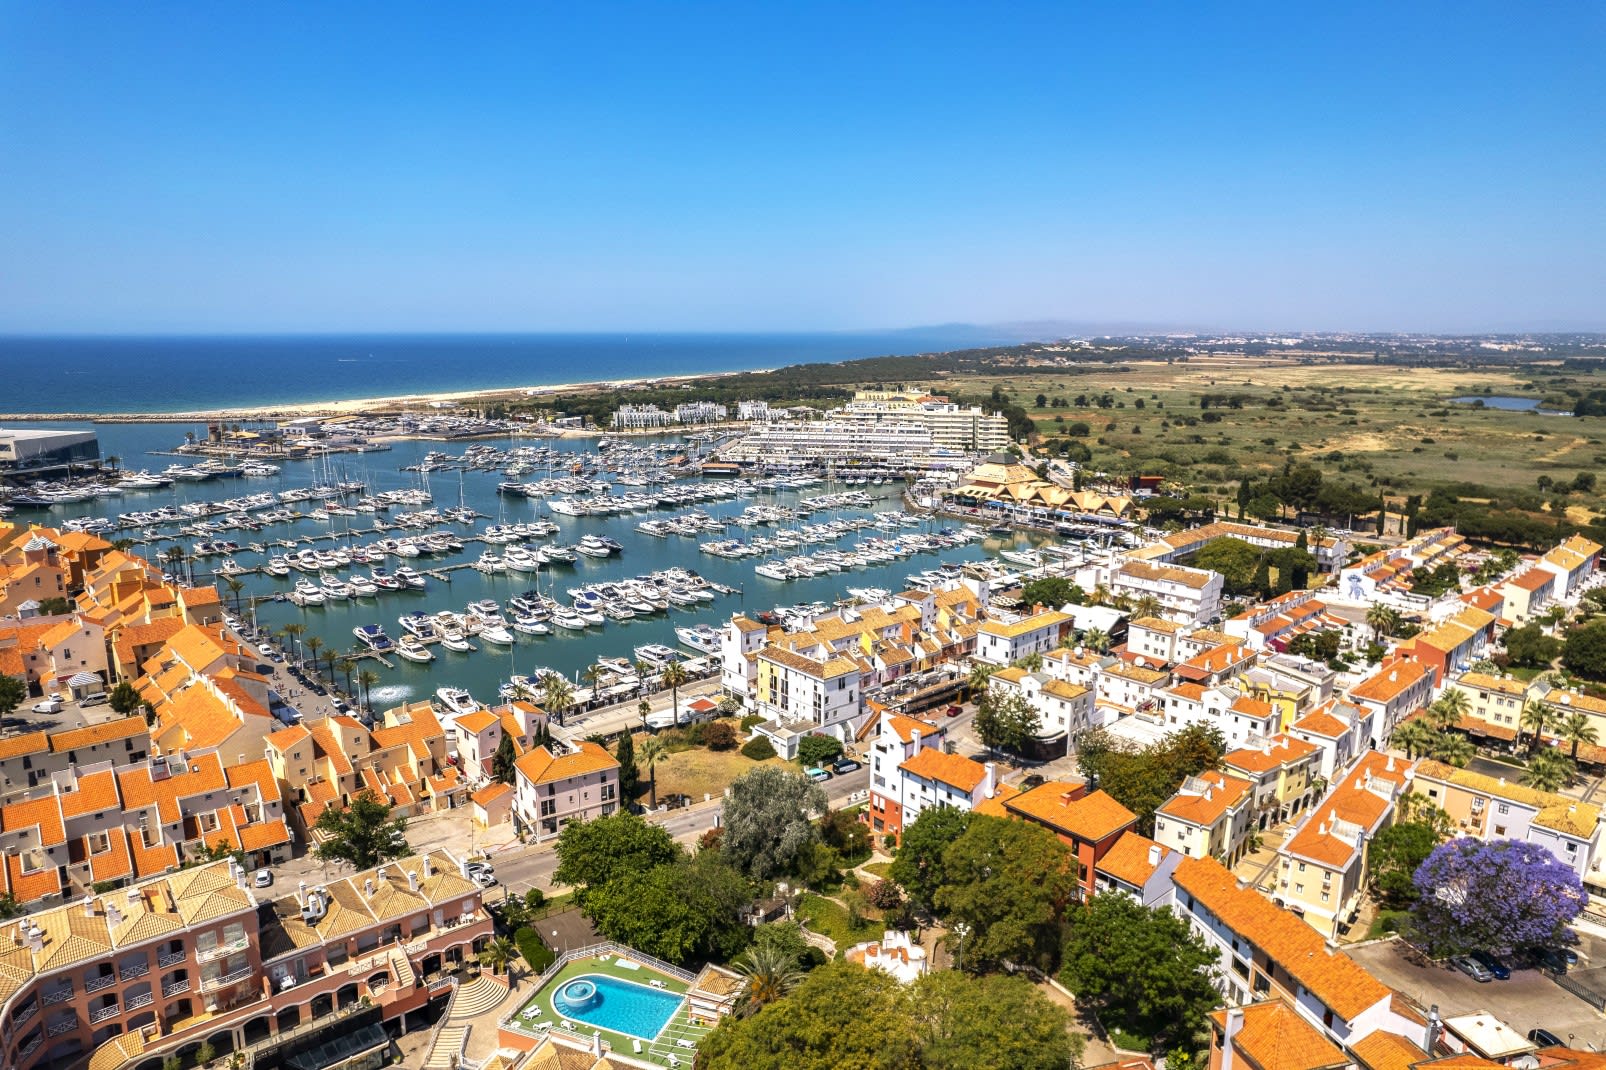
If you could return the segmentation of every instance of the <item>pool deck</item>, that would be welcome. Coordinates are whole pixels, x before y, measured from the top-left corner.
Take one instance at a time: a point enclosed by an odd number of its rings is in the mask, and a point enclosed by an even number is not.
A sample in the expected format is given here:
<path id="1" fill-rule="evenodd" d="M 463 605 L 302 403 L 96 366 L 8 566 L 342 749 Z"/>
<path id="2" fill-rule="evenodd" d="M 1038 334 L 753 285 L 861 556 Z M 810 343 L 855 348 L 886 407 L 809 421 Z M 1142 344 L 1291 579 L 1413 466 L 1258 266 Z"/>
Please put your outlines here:
<path id="1" fill-rule="evenodd" d="M 694 1024 L 690 1019 L 688 1005 L 683 1002 L 658 1037 L 652 1041 L 640 1040 L 641 1052 L 637 1054 L 633 1045 L 639 1038 L 595 1027 L 575 1019 L 576 1030 L 567 1030 L 562 1027 L 563 1016 L 554 1010 L 553 997 L 568 981 L 590 974 L 606 976 L 650 987 L 649 981 L 663 981 L 663 990 L 683 997 L 691 986 L 676 977 L 663 974 L 644 963 L 635 969 L 619 966 L 616 955 L 611 954 L 603 958 L 593 957 L 565 964 L 548 982 L 522 1003 L 508 1027 L 531 1036 L 567 1037 L 588 1044 L 597 1032 L 616 1054 L 661 1066 L 671 1066 L 670 1056 L 674 1056 L 680 1066 L 690 1067 L 695 1057 L 697 1042 L 712 1029 L 711 1025 Z M 535 1028 L 537 1022 L 551 1023 L 549 1031 Z M 682 1040 L 690 1042 L 690 1048 L 677 1043 Z"/>

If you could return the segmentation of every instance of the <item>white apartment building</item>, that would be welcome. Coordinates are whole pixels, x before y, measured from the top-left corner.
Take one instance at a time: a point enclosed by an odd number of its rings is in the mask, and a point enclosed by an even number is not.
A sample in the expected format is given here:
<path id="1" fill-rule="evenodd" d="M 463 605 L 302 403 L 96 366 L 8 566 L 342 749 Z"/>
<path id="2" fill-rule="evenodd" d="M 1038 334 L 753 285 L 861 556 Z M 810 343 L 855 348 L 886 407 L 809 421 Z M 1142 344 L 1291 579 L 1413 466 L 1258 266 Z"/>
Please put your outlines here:
<path id="1" fill-rule="evenodd" d="M 757 655 L 767 640 L 768 628 L 761 623 L 737 614 L 726 624 L 722 633 L 721 655 L 722 671 L 721 681 L 724 692 L 742 701 L 744 706 L 752 708 L 757 682 Z"/>
<path id="2" fill-rule="evenodd" d="M 993 673 L 989 679 L 989 690 L 1002 695 L 1017 693 L 1038 713 L 1038 722 L 1033 734 L 1039 747 L 1065 754 L 1070 741 L 1080 733 L 1094 727 L 1094 692 L 1087 687 L 1061 680 L 1042 672 L 1029 673 L 1020 668 L 1008 667 Z"/>
<path id="3" fill-rule="evenodd" d="M 1045 655 L 1056 649 L 1071 620 L 1070 615 L 1054 610 L 1048 610 L 1024 617 L 1012 622 L 990 620 L 983 623 L 978 630 L 975 658 L 986 663 L 1003 666 L 1033 654 Z"/>
<path id="4" fill-rule="evenodd" d="M 612 415 L 610 426 L 615 430 L 638 430 L 668 427 L 676 422 L 676 416 L 672 413 L 659 409 L 654 403 L 643 405 L 622 405 Z"/>
<path id="5" fill-rule="evenodd" d="M 852 401 L 828 414 L 830 419 L 861 425 L 870 425 L 891 422 L 915 425 L 927 429 L 937 445 L 974 453 L 990 453 L 1006 449 L 1010 443 L 1008 420 L 999 412 L 988 413 L 978 406 L 963 407 L 941 398 L 906 389 L 899 391 L 858 391 Z"/>
<path id="6" fill-rule="evenodd" d="M 878 785 L 873 772 L 869 818 L 873 830 L 898 837 L 927 809 L 943 805 L 968 812 L 983 801 L 994 797 L 998 783 L 994 763 L 980 763 L 960 755 L 946 753 L 940 745 L 932 745 L 920 730 L 891 724 L 877 740 L 877 758 L 881 757 L 882 742 L 887 744 L 886 758 L 891 760 L 901 753 L 909 755 L 893 766 L 889 760 L 881 764 L 885 785 Z"/>
<path id="7" fill-rule="evenodd" d="M 1195 625 L 1211 621 L 1220 615 L 1223 578 L 1216 572 L 1177 565 L 1159 565 L 1143 561 L 1128 561 L 1116 568 L 1110 576 L 1110 585 L 1115 596 L 1125 595 L 1134 601 L 1153 595 L 1160 605 L 1159 617 L 1189 625 Z"/>
<path id="8" fill-rule="evenodd" d="M 739 420 L 746 421 L 765 421 L 775 418 L 768 402 L 764 400 L 745 400 L 738 403 L 737 414 Z"/>
<path id="9" fill-rule="evenodd" d="M 802 423 L 770 423 L 754 427 L 743 437 L 720 451 L 722 459 L 738 463 L 799 468 L 831 464 L 878 465 L 907 469 L 963 471 L 970 465 L 963 451 L 938 446 L 928 428 L 908 423 L 856 423 L 834 420 Z"/>
<path id="10" fill-rule="evenodd" d="M 853 658 L 822 649 L 824 657 L 816 658 L 773 644 L 765 644 L 757 654 L 754 699 L 755 712 L 769 719 L 756 730 L 770 738 L 779 755 L 789 760 L 795 756 L 797 744 L 803 734 L 824 733 L 846 742 L 852 739 L 860 722 L 862 708 L 861 667 Z"/>
<path id="11" fill-rule="evenodd" d="M 680 424 L 696 424 L 722 422 L 728 418 L 728 409 L 725 405 L 708 401 L 682 403 L 676 406 L 674 417 Z"/>
<path id="12" fill-rule="evenodd" d="M 534 830 L 538 841 L 555 837 L 563 825 L 573 820 L 588 820 L 613 814 L 619 805 L 619 763 L 600 745 L 586 740 L 571 744 L 555 743 L 550 747 L 535 747 L 517 760 L 514 805 L 519 817 L 527 827 Z"/>

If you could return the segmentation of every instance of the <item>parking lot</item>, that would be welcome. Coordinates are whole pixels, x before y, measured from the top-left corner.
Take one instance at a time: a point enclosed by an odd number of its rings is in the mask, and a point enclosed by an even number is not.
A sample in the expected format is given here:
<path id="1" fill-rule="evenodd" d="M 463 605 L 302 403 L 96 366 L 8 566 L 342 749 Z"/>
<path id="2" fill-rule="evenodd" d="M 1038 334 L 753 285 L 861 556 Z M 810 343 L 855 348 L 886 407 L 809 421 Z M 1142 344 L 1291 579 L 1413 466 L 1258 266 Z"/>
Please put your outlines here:
<path id="1" fill-rule="evenodd" d="M 7 734 L 37 731 L 60 732 L 116 720 L 122 717 L 105 702 L 83 708 L 73 702 L 64 702 L 60 711 L 55 713 L 35 712 L 34 707 L 44 699 L 31 695 L 11 714 L 0 720 L 0 728 Z"/>
<path id="2" fill-rule="evenodd" d="M 1486 1010 L 1525 1036 L 1532 1028 L 1541 1027 L 1582 1048 L 1606 1047 L 1606 1017 L 1536 969 L 1513 969 L 1510 980 L 1479 983 L 1460 971 L 1442 965 L 1415 965 L 1402 954 L 1403 941 L 1393 940 L 1347 948 L 1348 953 L 1374 975 L 1425 1009 L 1437 1005 L 1444 1019 Z M 1581 933 L 1579 969 L 1606 963 L 1606 941 Z"/>

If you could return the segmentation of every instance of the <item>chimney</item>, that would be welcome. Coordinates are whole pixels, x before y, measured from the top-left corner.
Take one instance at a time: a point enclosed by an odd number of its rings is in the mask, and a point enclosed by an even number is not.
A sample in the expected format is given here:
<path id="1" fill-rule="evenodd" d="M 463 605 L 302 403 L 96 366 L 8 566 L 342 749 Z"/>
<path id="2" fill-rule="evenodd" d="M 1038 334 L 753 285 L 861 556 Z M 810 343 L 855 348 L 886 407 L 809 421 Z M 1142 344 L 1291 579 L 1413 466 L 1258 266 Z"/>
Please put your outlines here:
<path id="1" fill-rule="evenodd" d="M 1498 778 L 1498 783 L 1500 787 L 1504 787 L 1506 784 L 1506 779 L 1502 776 Z"/>
<path id="2" fill-rule="evenodd" d="M 1229 1008 L 1226 1013 L 1225 1024 L 1222 1043 L 1222 1058 L 1219 1070 L 1234 1070 L 1234 1060 L 1233 1041 L 1243 1025 L 1244 1013 L 1241 1008 Z"/>
<path id="3" fill-rule="evenodd" d="M 982 784 L 983 797 L 991 799 L 995 794 L 996 774 L 995 763 L 988 762 L 984 764 L 985 775 Z"/>
<path id="4" fill-rule="evenodd" d="M 306 881 L 303 879 L 298 881 L 296 895 L 299 908 L 305 908 L 306 904 Z"/>
<path id="5" fill-rule="evenodd" d="M 140 893 L 137 887 L 130 887 L 126 890 L 126 899 L 129 904 L 134 904 L 139 902 L 141 897 Z"/>
<path id="6" fill-rule="evenodd" d="M 1436 1054 L 1435 1050 L 1442 1033 L 1442 1025 L 1438 1005 L 1434 1004 L 1430 1009 L 1426 1028 L 1424 1049 L 1430 1058 L 1434 1058 Z"/>
<path id="7" fill-rule="evenodd" d="M 1395 757 L 1391 752 L 1387 757 L 1385 769 L 1390 772 L 1395 771 Z"/>
<path id="8" fill-rule="evenodd" d="M 1153 844 L 1148 849 L 1148 864 L 1152 867 L 1157 867 L 1161 861 L 1162 855 L 1162 848 L 1157 844 Z"/>
<path id="9" fill-rule="evenodd" d="M 918 754 L 922 745 L 922 732 L 918 729 L 911 730 L 911 742 L 912 754 Z"/>
<path id="10" fill-rule="evenodd" d="M 122 924 L 124 919 L 120 910 L 113 904 L 107 904 L 106 910 L 106 914 L 109 926 L 114 929 Z"/>
<path id="11" fill-rule="evenodd" d="M 87 894 L 83 900 L 84 916 L 90 918 L 95 916 L 94 898 Z"/>
<path id="12" fill-rule="evenodd" d="M 243 866 L 237 867 L 236 880 L 237 887 L 242 891 L 248 889 L 247 873 Z"/>
<path id="13" fill-rule="evenodd" d="M 1207 787 L 1204 792 L 1203 797 L 1207 801 L 1211 801 L 1213 797 L 1213 793 L 1211 788 Z"/>
<path id="14" fill-rule="evenodd" d="M 408 871 L 407 875 L 409 891 L 412 893 L 417 894 L 419 890 L 419 879 L 417 871 Z"/>
<path id="15" fill-rule="evenodd" d="M 422 874 L 423 878 L 428 879 L 433 876 L 431 856 L 427 853 L 423 856 L 422 865 Z"/>
<path id="16" fill-rule="evenodd" d="M 373 878 L 369 878 L 364 880 L 364 896 L 370 898 L 374 895 L 375 889 Z"/>
<path id="17" fill-rule="evenodd" d="M 44 945 L 42 930 L 36 929 L 29 929 L 29 946 L 31 951 L 35 953 L 42 953 Z"/>

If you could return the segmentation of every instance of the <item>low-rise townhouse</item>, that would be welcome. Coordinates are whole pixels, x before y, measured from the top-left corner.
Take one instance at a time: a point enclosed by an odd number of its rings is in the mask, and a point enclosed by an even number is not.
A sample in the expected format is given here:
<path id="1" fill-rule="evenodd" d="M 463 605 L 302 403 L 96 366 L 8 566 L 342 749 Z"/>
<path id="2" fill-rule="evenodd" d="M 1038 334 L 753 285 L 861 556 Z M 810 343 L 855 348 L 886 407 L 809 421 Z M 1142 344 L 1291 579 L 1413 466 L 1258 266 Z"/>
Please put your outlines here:
<path id="1" fill-rule="evenodd" d="M 1252 649 L 1282 652 L 1299 636 L 1329 630 L 1342 630 L 1347 623 L 1332 613 L 1329 606 L 1312 591 L 1298 589 L 1241 612 L 1224 623 L 1222 630 L 1242 641 Z"/>
<path id="2" fill-rule="evenodd" d="M 864 670 L 857 658 L 834 652 L 831 648 L 812 641 L 805 647 L 809 654 L 790 647 L 792 636 L 765 645 L 758 653 L 754 701 L 755 711 L 768 719 L 758 730 L 769 737 L 783 758 L 795 757 L 797 741 L 806 733 L 823 733 L 845 741 L 851 739 L 861 722 L 863 707 L 862 675 Z"/>
<path id="3" fill-rule="evenodd" d="M 1278 710 L 1281 726 L 1286 727 L 1333 696 L 1337 673 L 1324 662 L 1289 654 L 1279 654 L 1270 657 L 1262 656 L 1255 666 L 1242 673 L 1237 679 L 1236 684 L 1253 697 L 1272 704 Z"/>
<path id="4" fill-rule="evenodd" d="M 1156 810 L 1154 819 L 1155 841 L 1174 848 L 1187 857 L 1221 857 L 1231 866 L 1240 860 L 1255 829 L 1252 784 L 1246 779 L 1208 770 L 1197 776 L 1187 778 L 1175 794 Z"/>
<path id="5" fill-rule="evenodd" d="M 1211 647 L 1194 654 L 1172 667 L 1171 672 L 1175 680 L 1194 683 L 1207 687 L 1221 686 L 1230 683 L 1256 664 L 1257 654 L 1245 646 L 1230 644 Z"/>
<path id="6" fill-rule="evenodd" d="M 1600 807 L 1561 795 L 1537 790 L 1513 782 L 1424 759 L 1415 768 L 1415 789 L 1450 816 L 1457 834 L 1485 840 L 1511 839 L 1542 845 L 1585 880 L 1599 882 Z"/>
<path id="7" fill-rule="evenodd" d="M 1098 865 L 1136 822 L 1136 815 L 1103 790 L 1089 792 L 1086 783 L 1049 781 L 1003 800 L 1002 807 L 1007 816 L 1030 822 L 1047 828 L 1072 850 L 1078 862 L 1078 888 L 1080 896 L 1089 897 L 1095 893 Z"/>
<path id="8" fill-rule="evenodd" d="M 1349 768 L 1280 845 L 1274 900 L 1304 918 L 1324 938 L 1335 940 L 1347 930 L 1364 898 L 1369 846 L 1379 831 L 1394 821 L 1397 801 L 1411 786 L 1413 765 L 1402 757 L 1371 751 Z"/>
<path id="9" fill-rule="evenodd" d="M 1206 623 L 1220 616 L 1223 579 L 1218 573 L 1174 564 L 1159 564 L 1138 560 L 1128 560 L 1110 573 L 1110 587 L 1116 596 L 1124 595 L 1135 602 L 1153 596 L 1160 606 L 1159 616 L 1190 625 Z"/>
<path id="10" fill-rule="evenodd" d="M 899 766 L 924 746 L 942 748 L 946 740 L 945 727 L 897 714 L 883 712 L 878 715 L 877 730 L 869 746 L 870 765 L 869 808 L 865 816 L 873 831 L 898 838 L 906 824 L 902 810 L 902 783 Z"/>
<path id="11" fill-rule="evenodd" d="M 1016 666 L 994 672 L 989 679 L 989 691 L 1001 697 L 1013 693 L 1021 696 L 1038 715 L 1033 750 L 1043 757 L 1059 757 L 1067 754 L 1071 739 L 1095 726 L 1094 693 L 1089 688 L 1053 677 L 1043 672 L 1029 672 Z"/>
<path id="12" fill-rule="evenodd" d="M 1032 655 L 1044 655 L 1056 649 L 1069 630 L 1072 618 L 1068 614 L 1055 610 L 1044 610 L 1013 621 L 988 620 L 980 624 L 977 635 L 975 659 L 984 663 L 1001 666 L 1008 665 Z"/>
<path id="13" fill-rule="evenodd" d="M 1415 609 L 1426 605 L 1432 600 L 1412 591 L 1411 574 L 1418 569 L 1431 570 L 1446 562 L 1454 561 L 1465 552 L 1465 539 L 1452 528 L 1446 527 L 1422 532 L 1398 546 L 1382 549 L 1340 569 L 1338 589 L 1340 598 L 1367 606 L 1375 602 Z"/>
<path id="14" fill-rule="evenodd" d="M 1493 638 L 1497 617 L 1473 606 L 1465 606 L 1456 613 L 1400 645 L 1400 653 L 1432 669 L 1435 687 L 1442 684 L 1448 677 L 1465 671 L 1476 661 L 1482 658 L 1486 648 Z"/>
<path id="15" fill-rule="evenodd" d="M 1165 665 L 1182 659 L 1186 656 L 1178 653 L 1178 642 L 1187 630 L 1187 624 L 1158 617 L 1139 617 L 1128 624 L 1126 651 Z"/>
<path id="16" fill-rule="evenodd" d="M 1147 711 L 1157 707 L 1164 692 L 1172 682 L 1170 671 L 1160 664 L 1148 664 L 1146 659 L 1139 657 L 1132 661 L 1115 658 L 1101 659 L 1094 671 L 1094 683 L 1095 701 L 1098 706 L 1122 715 L 1137 711 Z"/>
<path id="17" fill-rule="evenodd" d="M 870 821 L 873 830 L 880 821 L 879 831 L 897 838 L 929 808 L 946 806 L 969 812 L 1000 792 L 995 764 L 981 763 L 957 754 L 948 753 L 929 736 L 900 722 L 889 724 L 889 732 L 896 738 L 888 740 L 887 759 L 894 758 L 901 752 L 909 755 L 894 765 L 889 761 L 883 761 L 885 785 L 877 785 L 872 779 Z"/>
<path id="18" fill-rule="evenodd" d="M 1550 570 L 1536 565 L 1506 581 L 1499 589 L 1505 604 L 1504 617 L 1514 626 L 1520 626 L 1545 612 L 1555 599 L 1557 574 Z"/>
<path id="19" fill-rule="evenodd" d="M 1230 751 L 1223 756 L 1222 763 L 1225 770 L 1251 782 L 1256 826 L 1261 830 L 1290 819 L 1303 812 L 1313 799 L 1320 768 L 1321 749 L 1313 743 L 1282 733 L 1250 740 L 1247 746 Z"/>
<path id="20" fill-rule="evenodd" d="M 1602 546 L 1580 535 L 1574 535 L 1548 552 L 1539 559 L 1538 567 L 1554 573 L 1556 579 L 1555 588 L 1557 596 L 1563 598 L 1575 594 L 1597 569 Z"/>
<path id="21" fill-rule="evenodd" d="M 1129 895 L 1146 907 L 1154 908 L 1169 905 L 1173 895 L 1172 874 L 1183 856 L 1180 852 L 1164 846 L 1129 829 L 1121 834 L 1095 865 L 1094 894 L 1121 893 Z"/>
<path id="22" fill-rule="evenodd" d="M 142 716 L 132 715 L 67 731 L 22 733 L 0 739 L 0 799 L 7 801 L 37 794 L 33 789 L 67 778 L 75 766 L 87 766 L 102 762 L 111 762 L 117 765 L 143 762 L 151 751 L 150 734 Z"/>
<path id="23" fill-rule="evenodd" d="M 1210 1013 L 1211 1037 L 1210 1066 L 1226 1070 L 1243 1067 L 1283 1070 L 1352 1070 L 1354 1063 L 1347 1053 L 1306 1021 L 1288 1003 L 1275 999 L 1237 1007 L 1224 1008 Z M 1395 1065 L 1388 1070 L 1407 1070 Z"/>
<path id="24" fill-rule="evenodd" d="M 610 815 L 620 807 L 619 779 L 620 763 L 600 745 L 586 741 L 571 744 L 555 743 L 533 748 L 516 762 L 514 810 L 524 826 L 534 831 L 537 841 L 554 838 L 568 822 L 589 820 Z"/>
<path id="25" fill-rule="evenodd" d="M 1336 698 L 1324 703 L 1292 724 L 1288 729 L 1289 735 L 1319 747 L 1319 776 L 1330 781 L 1337 772 L 1346 768 L 1372 745 L 1375 714 L 1371 709 Z"/>
<path id="26" fill-rule="evenodd" d="M 1466 727 L 1474 733 L 1487 734 L 1478 730 L 1484 726 L 1491 726 L 1501 730 L 1501 735 L 1513 740 L 1518 732 L 1523 708 L 1538 689 L 1527 683 L 1507 676 L 1468 671 L 1450 680 L 1449 687 L 1461 693 L 1467 699 Z M 1601 725 L 1606 728 L 1606 719 Z"/>
<path id="27" fill-rule="evenodd" d="M 1427 705 L 1433 690 L 1433 674 L 1430 668 L 1412 660 L 1393 658 L 1384 661 L 1369 677 L 1348 689 L 1345 697 L 1349 702 L 1366 708 L 1374 714 L 1372 747 L 1381 747 L 1399 724 L 1408 716 Z"/>

